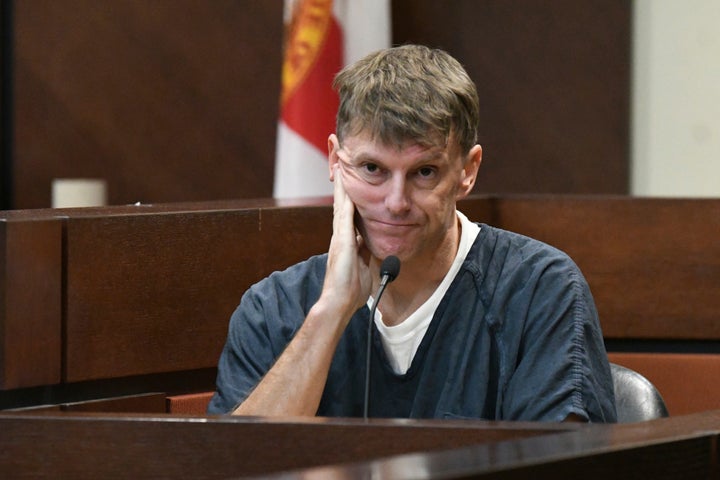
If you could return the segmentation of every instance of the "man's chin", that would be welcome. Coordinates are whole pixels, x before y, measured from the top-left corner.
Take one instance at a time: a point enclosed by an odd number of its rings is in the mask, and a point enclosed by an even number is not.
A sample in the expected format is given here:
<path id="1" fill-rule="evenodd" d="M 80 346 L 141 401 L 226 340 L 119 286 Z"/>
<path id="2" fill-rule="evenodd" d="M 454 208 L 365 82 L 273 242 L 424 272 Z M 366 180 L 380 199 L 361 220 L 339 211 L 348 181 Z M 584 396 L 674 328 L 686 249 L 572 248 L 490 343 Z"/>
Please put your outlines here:
<path id="1" fill-rule="evenodd" d="M 396 236 L 384 234 L 383 232 L 372 231 L 368 232 L 366 228 L 358 229 L 365 240 L 365 243 L 372 255 L 380 261 L 391 255 L 397 256 L 402 262 L 410 259 L 413 255 L 416 240 L 414 235 L 408 235 Z"/>
<path id="2" fill-rule="evenodd" d="M 404 245 L 398 245 L 386 244 L 380 245 L 374 244 L 370 244 L 370 251 L 374 257 L 381 261 L 389 256 L 393 255 L 397 257 L 401 262 L 407 260 L 410 256 L 406 246 Z"/>

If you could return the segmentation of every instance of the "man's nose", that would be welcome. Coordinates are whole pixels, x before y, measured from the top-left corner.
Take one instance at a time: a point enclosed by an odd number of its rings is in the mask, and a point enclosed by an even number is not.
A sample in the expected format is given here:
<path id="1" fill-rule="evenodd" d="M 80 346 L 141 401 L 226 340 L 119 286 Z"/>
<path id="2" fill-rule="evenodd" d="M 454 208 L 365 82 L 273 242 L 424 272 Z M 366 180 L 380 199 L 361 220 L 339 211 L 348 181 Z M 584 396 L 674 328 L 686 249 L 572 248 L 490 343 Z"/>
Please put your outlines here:
<path id="1" fill-rule="evenodd" d="M 391 178 L 385 200 L 386 207 L 392 214 L 401 214 L 408 211 L 410 208 L 410 194 L 408 185 L 403 175 L 396 175 Z"/>

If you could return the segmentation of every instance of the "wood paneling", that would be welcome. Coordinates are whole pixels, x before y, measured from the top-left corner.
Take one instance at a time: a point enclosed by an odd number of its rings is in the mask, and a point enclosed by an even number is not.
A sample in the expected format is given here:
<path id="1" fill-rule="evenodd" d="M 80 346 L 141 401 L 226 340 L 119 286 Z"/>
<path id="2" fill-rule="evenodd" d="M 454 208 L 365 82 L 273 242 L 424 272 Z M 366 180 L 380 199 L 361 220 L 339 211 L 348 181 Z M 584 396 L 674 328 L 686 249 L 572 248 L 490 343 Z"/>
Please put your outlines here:
<path id="1" fill-rule="evenodd" d="M 12 131 L 11 122 L 13 110 L 12 105 L 12 26 L 12 1 L 4 0 L 0 2 L 0 210 L 12 208 L 12 194 L 13 176 L 11 166 L 13 148 L 12 147 Z"/>
<path id="2" fill-rule="evenodd" d="M 295 209 L 248 209 L 70 218 L 67 222 L 67 237 L 66 381 L 73 382 L 95 379 L 194 369 L 215 366 L 227 333 L 227 323 L 242 294 L 249 286 L 270 273 L 327 249 L 331 232 L 331 210 L 327 206 Z"/>
<path id="3" fill-rule="evenodd" d="M 50 206 L 50 181 L 57 177 L 106 177 L 111 204 L 172 202 L 271 196 L 282 50 L 282 0 L 217 0 L 112 0 L 100 2 L 90 0 L 15 2 L 15 113 L 14 200 L 16 209 Z M 451 6 L 432 0 L 393 0 L 393 43 L 417 42 L 444 48 L 461 60 L 480 89 L 482 120 L 479 138 L 484 147 L 484 159 L 476 192 L 628 193 L 630 22 L 631 3 L 624 0 L 551 1 L 455 0 Z"/>
<path id="4" fill-rule="evenodd" d="M 61 410 L 68 412 L 121 413 L 166 413 L 166 395 L 162 393 L 145 393 L 147 394 L 131 395 L 120 397 L 107 398 L 93 401 L 83 401 L 65 404 L 61 405 Z"/>
<path id="5" fill-rule="evenodd" d="M 483 161 L 475 191 L 481 193 L 628 193 L 631 3 L 625 0 L 514 0 L 454 0 L 451 4 L 429 0 L 393 0 L 393 37 L 399 43 L 421 43 L 447 50 L 461 61 L 478 87 L 481 113 L 480 142 L 483 146 Z"/>
<path id="6" fill-rule="evenodd" d="M 208 391 L 206 392 L 194 393 L 168 396 L 166 400 L 166 409 L 167 413 L 176 414 L 186 414 L 203 415 L 205 414 L 209 403 L 215 391 Z"/>
<path id="7" fill-rule="evenodd" d="M 0 219 L 0 390 L 59 383 L 61 371 L 61 329 L 62 285 L 61 222 L 53 219 L 22 221 Z"/>
<path id="8" fill-rule="evenodd" d="M 180 393 L 210 390 L 219 353 L 226 339 L 228 320 L 247 287 L 271 273 L 327 249 L 331 235 L 332 207 L 326 198 L 305 205 L 269 200 L 227 201 L 77 209 L 0 211 L 0 321 L 0 403 L 7 408 L 158 391 Z M 641 199 L 617 196 L 476 196 L 461 201 L 459 207 L 469 218 L 537 238 L 568 252 L 587 277 L 596 302 L 606 340 L 703 341 L 714 349 L 720 341 L 720 242 L 720 199 Z"/>
<path id="9" fill-rule="evenodd" d="M 498 199 L 495 208 L 497 225 L 547 242 L 567 252 L 581 268 L 593 292 L 606 338 L 719 340 L 720 336 L 720 240 L 720 201 L 704 199 L 636 199 L 625 197 L 529 197 Z"/>
<path id="10" fill-rule="evenodd" d="M 309 205 L 283 206 L 283 202 L 257 200 L 96 208 L 4 212 L 0 227 L 4 259 L 0 281 L 3 310 L 3 389 L 9 389 L 58 383 L 58 365 L 63 365 L 62 381 L 69 383 L 214 368 L 225 339 L 228 319 L 248 286 L 271 273 L 327 249 L 331 233 L 332 206 L 324 199 Z M 470 218 L 534 237 L 566 251 L 579 265 L 592 288 L 606 339 L 720 341 L 720 327 L 717 321 L 720 295 L 720 252 L 716 234 L 720 229 L 720 202 L 709 199 L 635 199 L 627 197 L 530 196 L 494 197 L 479 196 L 460 201 L 460 207 Z"/>
<path id="11" fill-rule="evenodd" d="M 609 352 L 608 356 L 610 361 L 634 370 L 647 378 L 660 392 L 670 415 L 679 415 L 720 409 L 720 385 L 711 379 L 720 378 L 720 355 L 716 354 L 642 353 Z"/>
<path id="12" fill-rule="evenodd" d="M 16 2 L 15 117 L 15 208 L 50 207 L 50 180 L 57 177 L 98 177 L 107 178 L 110 204 L 271 196 L 274 146 L 280 84 L 282 21 L 282 0 L 265 1 L 117 0 L 99 2 L 92 0 Z"/>

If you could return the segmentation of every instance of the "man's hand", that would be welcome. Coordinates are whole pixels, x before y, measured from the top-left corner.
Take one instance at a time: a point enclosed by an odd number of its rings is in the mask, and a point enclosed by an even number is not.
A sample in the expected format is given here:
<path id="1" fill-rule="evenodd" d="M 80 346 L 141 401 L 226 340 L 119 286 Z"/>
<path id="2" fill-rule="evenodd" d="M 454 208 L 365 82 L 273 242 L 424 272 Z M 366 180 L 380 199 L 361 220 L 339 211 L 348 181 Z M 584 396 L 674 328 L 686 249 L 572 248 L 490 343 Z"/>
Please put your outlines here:
<path id="1" fill-rule="evenodd" d="M 355 207 L 344 188 L 342 168 L 338 162 L 334 168 L 333 234 L 331 240 L 328 255 L 327 269 L 320 301 L 339 309 L 346 315 L 350 315 L 365 304 L 370 296 L 372 283 L 368 265 L 369 254 L 364 244 L 362 237 L 358 234 L 354 224 Z"/>
<path id="2" fill-rule="evenodd" d="M 335 350 L 340 339 L 352 315 L 367 302 L 372 284 L 367 262 L 362 257 L 370 257 L 354 225 L 355 206 L 345 191 L 342 181 L 342 173 L 335 165 L 334 178 L 334 199 L 333 232 L 329 249 L 327 267 L 322 293 L 291 342 L 249 396 L 232 413 L 240 415 L 298 415 L 307 416 L 314 415 L 317 411 Z"/>

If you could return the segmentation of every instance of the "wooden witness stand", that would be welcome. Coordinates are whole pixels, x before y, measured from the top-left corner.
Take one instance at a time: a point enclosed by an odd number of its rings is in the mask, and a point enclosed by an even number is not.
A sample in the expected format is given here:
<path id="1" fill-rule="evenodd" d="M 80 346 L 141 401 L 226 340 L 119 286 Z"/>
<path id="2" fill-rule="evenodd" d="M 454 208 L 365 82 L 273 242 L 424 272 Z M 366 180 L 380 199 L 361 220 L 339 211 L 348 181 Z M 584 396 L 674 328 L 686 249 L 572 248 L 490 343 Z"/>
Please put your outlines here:
<path id="1" fill-rule="evenodd" d="M 254 419 L 250 418 L 90 414 L 43 414 L 0 413 L 0 473 L 5 478 L 67 478 L 84 479 L 107 478 L 185 478 L 202 479 L 263 477 L 315 479 L 338 478 L 346 479 L 389 478 L 600 479 L 703 479 L 718 478 L 718 436 L 720 432 L 720 412 L 715 411 L 636 424 L 599 425 L 464 421 L 400 420 L 300 419 Z"/>
<path id="2" fill-rule="evenodd" d="M 418 468 L 429 477 L 460 478 L 503 472 L 498 478 L 522 478 L 530 472 L 593 478 L 609 471 L 605 461 L 632 472 L 658 472 L 656 478 L 691 478 L 717 475 L 719 413 L 680 414 L 720 409 L 720 395 L 714 385 L 720 357 L 720 200 L 650 199 L 611 197 L 533 196 L 529 197 L 472 197 L 459 205 L 469 218 L 532 236 L 567 251 L 579 265 L 591 285 L 608 345 L 619 343 L 627 352 L 611 352 L 611 357 L 630 361 L 643 355 L 676 367 L 678 344 L 694 367 L 669 377 L 671 384 L 659 385 L 673 417 L 645 424 L 605 426 L 566 426 L 472 422 L 353 421 L 320 419 L 283 421 L 167 415 L 166 399 L 171 395 L 211 391 L 218 357 L 226 336 L 228 319 L 245 289 L 260 278 L 327 248 L 331 232 L 331 206 L 328 198 L 296 205 L 268 200 L 0 212 L 0 410 L 0 455 L 0 475 L 85 476 L 228 478 L 320 466 L 314 473 L 356 478 L 370 476 L 404 477 L 396 468 Z M 384 460 L 378 458 L 411 452 L 418 455 Z M 325 467 L 330 464 L 360 461 L 352 467 Z M 647 344 L 664 351 L 647 353 Z"/>

